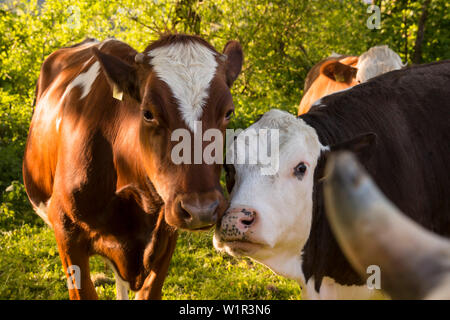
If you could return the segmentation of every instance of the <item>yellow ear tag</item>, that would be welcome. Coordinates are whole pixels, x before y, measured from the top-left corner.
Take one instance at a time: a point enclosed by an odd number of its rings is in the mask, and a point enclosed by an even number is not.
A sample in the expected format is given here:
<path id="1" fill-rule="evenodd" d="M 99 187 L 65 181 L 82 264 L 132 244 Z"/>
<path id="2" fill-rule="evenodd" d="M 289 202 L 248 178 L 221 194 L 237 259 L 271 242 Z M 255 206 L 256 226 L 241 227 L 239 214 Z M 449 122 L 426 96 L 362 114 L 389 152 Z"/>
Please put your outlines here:
<path id="1" fill-rule="evenodd" d="M 118 100 L 122 101 L 123 97 L 123 91 L 120 91 L 120 90 L 117 85 L 114 85 L 113 88 L 113 98 L 117 99 Z"/>
<path id="2" fill-rule="evenodd" d="M 345 80 L 344 76 L 339 74 L 340 75 L 336 74 L 334 75 L 337 82 L 345 82 Z"/>

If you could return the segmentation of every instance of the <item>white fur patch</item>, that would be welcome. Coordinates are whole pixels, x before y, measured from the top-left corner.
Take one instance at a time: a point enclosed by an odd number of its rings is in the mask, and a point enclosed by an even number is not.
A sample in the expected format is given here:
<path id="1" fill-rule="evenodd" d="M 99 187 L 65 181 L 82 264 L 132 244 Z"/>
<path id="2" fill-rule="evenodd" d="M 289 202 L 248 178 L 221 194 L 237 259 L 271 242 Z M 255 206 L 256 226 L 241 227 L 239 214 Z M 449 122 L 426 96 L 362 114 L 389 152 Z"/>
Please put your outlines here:
<path id="1" fill-rule="evenodd" d="M 98 61 L 93 63 L 89 69 L 85 72 L 78 75 L 67 87 L 62 98 L 63 101 L 65 97 L 74 87 L 79 86 L 82 88 L 82 93 L 80 97 L 80 100 L 87 96 L 90 91 L 92 86 L 96 79 L 99 73 L 100 69 L 100 65 Z"/>
<path id="2" fill-rule="evenodd" d="M 367 288 L 367 286 L 359 286 L 353 285 L 351 286 L 341 285 L 335 282 L 332 278 L 324 277 L 318 292 L 316 291 L 314 286 L 315 282 L 313 278 L 310 278 L 304 288 L 302 288 L 302 298 L 309 300 L 359 300 L 380 299 L 384 299 L 388 298 L 380 290 L 374 289 L 372 290 Z"/>
<path id="3" fill-rule="evenodd" d="M 48 218 L 48 208 L 50 204 L 51 199 L 50 199 L 45 203 L 41 202 L 38 207 L 34 207 L 35 212 L 41 217 L 48 226 L 52 227 L 52 226 Z"/>
<path id="4" fill-rule="evenodd" d="M 322 103 L 322 98 L 320 98 L 314 102 L 311 106 L 311 108 L 314 107 L 320 106 L 324 106 L 323 101 Z"/>
<path id="5" fill-rule="evenodd" d="M 333 51 L 332 52 L 329 56 L 329 58 L 338 58 L 342 57 L 342 54 L 337 53 Z"/>
<path id="6" fill-rule="evenodd" d="M 59 132 L 59 130 L 62 118 L 60 117 L 59 116 L 56 120 L 56 131 Z"/>
<path id="7" fill-rule="evenodd" d="M 179 104 L 179 109 L 183 119 L 190 129 L 194 132 L 194 122 L 200 120 L 205 102 L 208 96 L 208 90 L 217 68 L 216 54 L 208 48 L 200 43 L 192 42 L 183 43 L 179 42 L 151 50 L 148 54 L 151 58 L 151 63 L 158 77 L 168 85 Z"/>
<path id="8" fill-rule="evenodd" d="M 363 53 L 359 58 L 356 68 L 358 69 L 356 77 L 356 80 L 362 83 L 372 78 L 390 71 L 400 69 L 406 65 L 402 63 L 400 56 L 388 47 L 389 46 L 384 45 L 370 48 L 367 52 Z"/>
<path id="9" fill-rule="evenodd" d="M 98 61 L 95 61 L 86 72 L 81 73 L 70 82 L 67 86 L 59 102 L 62 103 L 73 88 L 77 86 L 80 86 L 82 90 L 80 97 L 80 100 L 86 97 L 89 93 L 91 89 L 93 84 L 97 78 L 100 72 L 100 65 Z M 48 99 L 52 96 L 52 92 L 59 84 L 59 76 L 57 79 L 58 81 L 55 80 L 54 83 L 40 100 L 39 105 L 45 105 L 49 103 Z M 92 58 L 91 58 L 83 64 L 82 69 L 90 62 Z M 57 123 L 57 130 L 59 130 L 59 123 Z M 60 108 L 54 108 L 55 111 Z"/>

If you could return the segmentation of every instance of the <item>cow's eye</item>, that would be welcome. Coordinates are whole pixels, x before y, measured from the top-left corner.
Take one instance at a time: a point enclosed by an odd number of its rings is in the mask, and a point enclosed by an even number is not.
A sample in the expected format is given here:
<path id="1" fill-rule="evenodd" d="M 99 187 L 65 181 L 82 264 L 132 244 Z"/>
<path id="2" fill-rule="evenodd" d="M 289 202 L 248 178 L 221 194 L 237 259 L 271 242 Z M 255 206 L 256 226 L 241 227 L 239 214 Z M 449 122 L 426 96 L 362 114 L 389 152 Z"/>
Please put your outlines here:
<path id="1" fill-rule="evenodd" d="M 149 122 L 153 120 L 154 118 L 152 112 L 148 110 L 143 110 L 143 116 L 145 121 Z"/>
<path id="2" fill-rule="evenodd" d="M 234 114 L 234 109 L 230 109 L 225 115 L 225 119 L 228 120 L 232 119 L 231 118 Z"/>
<path id="3" fill-rule="evenodd" d="M 304 162 L 300 162 L 294 169 L 294 174 L 297 178 L 301 180 L 305 174 L 307 170 L 307 167 L 305 163 Z"/>

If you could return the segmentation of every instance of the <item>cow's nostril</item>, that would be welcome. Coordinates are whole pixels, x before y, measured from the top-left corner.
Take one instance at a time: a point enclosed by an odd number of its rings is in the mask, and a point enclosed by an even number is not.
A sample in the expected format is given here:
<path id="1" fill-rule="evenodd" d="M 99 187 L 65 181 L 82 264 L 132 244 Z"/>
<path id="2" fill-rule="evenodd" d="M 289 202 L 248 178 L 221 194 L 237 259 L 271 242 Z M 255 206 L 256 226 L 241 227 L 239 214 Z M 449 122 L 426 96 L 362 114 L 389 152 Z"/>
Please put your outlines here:
<path id="1" fill-rule="evenodd" d="M 255 220 L 254 217 L 245 217 L 240 219 L 240 223 L 244 225 L 245 226 L 250 226 L 254 221 Z"/>
<path id="2" fill-rule="evenodd" d="M 191 215 L 188 211 L 183 208 L 181 200 L 178 204 L 178 210 L 180 214 L 180 215 L 185 221 L 189 221 L 192 220 L 192 216 Z"/>
<path id="3" fill-rule="evenodd" d="M 203 203 L 199 201 L 191 201 L 182 199 L 178 205 L 178 217 L 184 221 L 185 225 L 184 227 L 191 230 L 195 230 L 205 228 L 209 228 L 217 222 L 218 216 L 218 208 L 220 204 L 218 200 L 214 200 L 210 202 L 203 201 Z"/>

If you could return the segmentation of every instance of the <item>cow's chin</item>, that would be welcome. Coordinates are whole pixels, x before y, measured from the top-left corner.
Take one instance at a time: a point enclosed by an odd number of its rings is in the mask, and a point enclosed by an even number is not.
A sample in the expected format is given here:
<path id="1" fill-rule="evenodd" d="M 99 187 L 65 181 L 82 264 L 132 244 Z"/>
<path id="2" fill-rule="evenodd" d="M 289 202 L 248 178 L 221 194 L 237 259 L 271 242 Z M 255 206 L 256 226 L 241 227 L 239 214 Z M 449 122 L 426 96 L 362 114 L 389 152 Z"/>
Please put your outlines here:
<path id="1" fill-rule="evenodd" d="M 224 241 L 219 238 L 216 233 L 214 236 L 213 241 L 214 247 L 219 251 L 225 252 L 232 256 L 239 257 L 249 256 L 250 257 L 258 256 L 258 252 L 262 250 L 267 247 L 265 244 L 254 242 L 250 240 L 242 240 Z"/>

